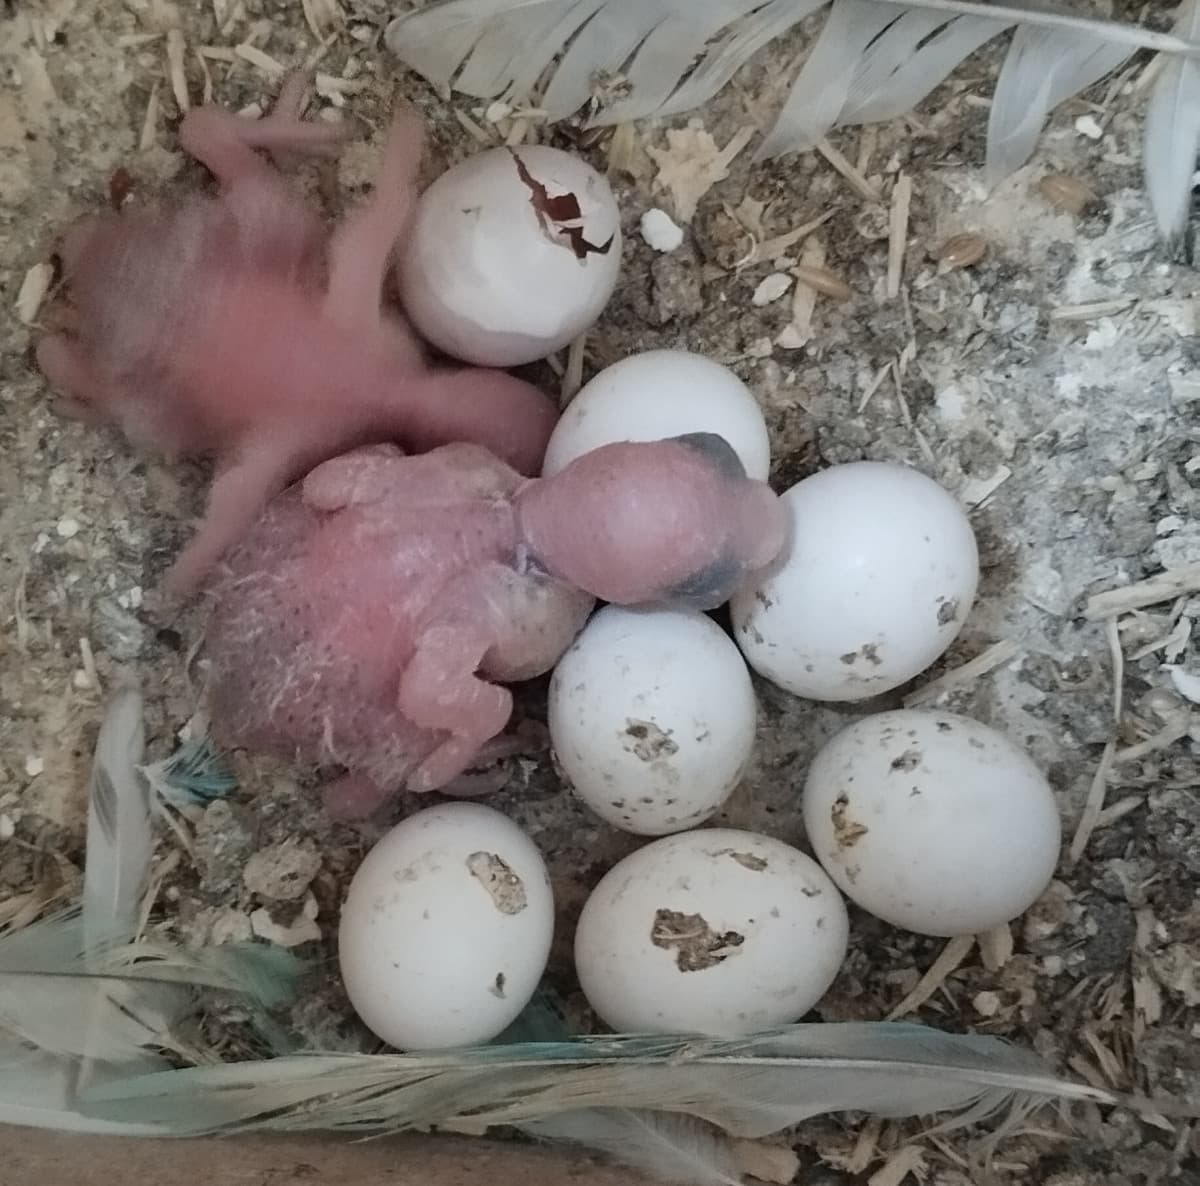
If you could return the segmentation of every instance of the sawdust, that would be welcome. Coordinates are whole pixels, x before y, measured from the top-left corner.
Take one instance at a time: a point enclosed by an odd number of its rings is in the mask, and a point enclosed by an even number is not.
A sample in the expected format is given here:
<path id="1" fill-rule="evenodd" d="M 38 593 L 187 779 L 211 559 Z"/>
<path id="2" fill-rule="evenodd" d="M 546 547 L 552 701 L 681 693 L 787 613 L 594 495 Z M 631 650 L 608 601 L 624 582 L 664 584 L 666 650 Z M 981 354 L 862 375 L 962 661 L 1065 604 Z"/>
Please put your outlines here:
<path id="1" fill-rule="evenodd" d="M 0 664 L 0 920 L 22 920 L 77 893 L 87 770 L 105 693 L 130 682 L 146 689 L 152 757 L 170 754 L 200 704 L 199 616 L 159 623 L 142 603 L 200 505 L 201 470 L 142 455 L 111 433 L 59 420 L 26 356 L 53 285 L 52 235 L 78 213 L 109 201 L 111 179 L 124 168 L 137 189 L 203 179 L 176 151 L 172 133 L 183 108 L 214 97 L 240 110 L 262 110 L 284 68 L 316 65 L 319 104 L 381 127 L 397 83 L 433 122 L 430 173 L 487 144 L 545 142 L 578 149 L 610 174 L 625 217 L 625 279 L 614 305 L 559 369 L 567 398 L 597 368 L 640 348 L 690 346 L 736 368 L 768 415 L 780 490 L 822 465 L 867 457 L 915 463 L 964 498 L 981 541 L 980 599 L 946 660 L 911 687 L 850 710 L 801 702 L 760 682 L 760 741 L 746 781 L 715 822 L 803 842 L 797 792 L 814 751 L 854 714 L 911 702 L 975 714 L 1019 740 L 1050 775 L 1073 846 L 1046 901 L 1009 932 L 939 946 L 855 913 L 852 953 L 816 1016 L 831 1020 L 901 1015 L 1032 1044 L 1052 1065 L 1122 1089 L 1199 1093 L 1197 971 L 1200 943 L 1200 736 L 1178 676 L 1200 674 L 1200 467 L 1197 274 L 1161 258 L 1137 167 L 1144 69 L 1055 115 L 1033 162 L 990 195 L 979 180 L 990 57 L 986 52 L 908 119 L 843 133 L 804 156 L 754 167 L 745 151 L 758 113 L 776 107 L 796 46 L 786 40 L 760 57 L 691 124 L 624 126 L 597 136 L 569 125 L 547 130 L 537 112 L 443 102 L 380 56 L 379 32 L 394 6 L 373 0 L 308 0 L 289 6 L 238 0 L 175 7 L 149 0 L 47 0 L 0 17 L 0 283 L 5 321 L 0 359 Z M 389 820 L 347 829 L 321 815 L 310 774 L 235 755 L 239 796 L 163 831 L 155 873 L 155 926 L 190 941 L 268 933 L 328 962 L 344 885 Z M 996 1181 L 1051 1186 L 1159 1186 L 1200 1176 L 1200 1138 L 1183 1122 L 1157 1126 L 1083 1105 L 1069 1128 L 1052 1115 L 1003 1142 Z M 566 796 L 551 760 L 513 759 L 497 805 L 533 834 L 550 859 L 559 914 L 551 976 L 575 1021 L 592 1024 L 570 974 L 572 925 L 590 885 L 638 840 L 607 829 Z M 794 1137 L 806 1186 L 857 1179 L 972 1186 L 969 1138 L 880 1121 L 851 1126 L 833 1118 L 807 1123 Z M 320 977 L 290 1019 L 304 1036 L 329 1048 L 360 1049 L 367 1040 L 332 977 Z M 300 897 L 268 904 L 244 884 L 247 861 L 289 843 L 320 854 L 320 867 Z M 679 250 L 661 257 L 635 233 L 643 213 L 667 197 L 687 236 Z M 779 299 L 755 306 L 752 294 L 773 273 L 796 281 Z M 521 690 L 520 717 L 544 720 L 544 685 Z M 207 1024 L 236 1050 L 236 1020 L 216 1010 Z M 1100 141 L 1079 135 L 1074 118 L 1099 112 Z"/>

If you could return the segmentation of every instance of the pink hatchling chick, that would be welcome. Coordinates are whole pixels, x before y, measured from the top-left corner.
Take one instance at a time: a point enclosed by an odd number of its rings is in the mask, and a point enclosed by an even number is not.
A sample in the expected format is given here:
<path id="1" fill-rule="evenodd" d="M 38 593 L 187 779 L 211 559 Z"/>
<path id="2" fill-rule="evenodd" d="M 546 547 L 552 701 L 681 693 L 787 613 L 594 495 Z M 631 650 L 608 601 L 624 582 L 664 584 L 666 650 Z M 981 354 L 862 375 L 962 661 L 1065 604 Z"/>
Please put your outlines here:
<path id="1" fill-rule="evenodd" d="M 193 591 L 214 562 L 257 520 L 268 500 L 315 464 L 361 444 L 394 440 L 415 451 L 458 440 L 479 442 L 523 473 L 536 473 L 557 412 L 550 400 L 535 388 L 500 371 L 432 366 L 404 318 L 382 304 L 384 279 L 411 214 L 424 133 L 416 114 L 399 112 L 388 135 L 378 181 L 370 198 L 331 234 L 259 150 L 281 158 L 334 155 L 348 135 L 346 127 L 301 120 L 306 78 L 289 78 L 272 113 L 255 121 L 212 106 L 192 110 L 180 124 L 180 144 L 216 176 L 221 192 L 162 207 L 131 206 L 77 222 L 64 236 L 60 252 L 73 311 L 70 331 L 45 337 L 38 346 L 38 364 L 64 396 L 63 411 L 90 419 L 116 421 L 129 437 L 169 455 L 212 455 L 216 466 L 204 521 L 165 579 L 163 592 L 177 598 Z"/>
<path id="2" fill-rule="evenodd" d="M 402 787 L 421 792 L 445 787 L 481 759 L 509 721 L 513 696 L 493 681 L 526 680 L 551 669 L 576 636 L 598 597 L 626 604 L 672 602 L 712 609 L 777 556 L 785 540 L 785 509 L 767 485 L 747 478 L 733 450 L 718 436 L 695 434 L 660 442 L 612 444 L 582 456 L 551 478 L 528 480 L 479 445 L 454 443 L 414 457 L 386 444 L 363 447 L 326 462 L 278 497 L 214 573 L 207 643 L 214 734 L 220 742 L 347 772 L 325 787 L 326 806 L 342 818 L 367 815 Z"/>

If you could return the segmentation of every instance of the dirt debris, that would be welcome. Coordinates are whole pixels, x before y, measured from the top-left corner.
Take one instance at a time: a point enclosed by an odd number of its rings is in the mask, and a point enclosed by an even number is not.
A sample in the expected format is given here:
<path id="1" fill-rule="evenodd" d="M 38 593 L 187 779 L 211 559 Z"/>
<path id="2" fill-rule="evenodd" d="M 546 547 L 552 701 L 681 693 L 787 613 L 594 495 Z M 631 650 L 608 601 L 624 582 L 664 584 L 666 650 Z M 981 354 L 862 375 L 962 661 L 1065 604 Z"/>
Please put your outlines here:
<path id="1" fill-rule="evenodd" d="M 831 1020 L 898 1015 L 1032 1044 L 1056 1066 L 1121 1089 L 1199 1093 L 1200 725 L 1185 677 L 1200 675 L 1200 461 L 1197 272 L 1164 261 L 1140 184 L 1138 95 L 1105 85 L 1053 116 L 1034 161 L 989 196 L 981 184 L 983 88 L 995 59 L 984 52 L 909 119 L 837 133 L 815 153 L 754 167 L 746 147 L 785 79 L 796 47 L 787 40 L 758 57 L 708 109 L 663 126 L 624 126 L 590 143 L 569 126 L 547 130 L 534 112 L 443 102 L 380 55 L 379 32 L 395 6 L 378 0 L 220 0 L 190 7 L 153 0 L 49 0 L 0 15 L 0 297 L 0 439 L 7 461 L 0 484 L 0 920 L 18 919 L 76 891 L 82 854 L 83 790 L 105 692 L 134 681 L 146 689 L 152 757 L 170 754 L 202 699 L 198 614 L 161 624 L 143 603 L 199 508 L 202 470 L 141 455 L 114 434 L 58 419 L 27 355 L 53 282 L 53 235 L 76 214 L 109 202 L 112 179 L 126 171 L 129 201 L 168 183 L 203 184 L 203 172 L 177 153 L 172 133 L 184 109 L 212 97 L 247 112 L 265 108 L 283 69 L 306 62 L 318 69 L 318 105 L 381 128 L 397 85 L 433 123 L 430 175 L 487 143 L 577 145 L 612 177 L 624 215 L 627 252 L 620 294 L 570 362 L 583 377 L 637 349 L 688 346 L 733 366 L 760 398 L 773 435 L 775 484 L 784 488 L 824 464 L 869 458 L 915 463 L 971 505 L 984 567 L 979 601 L 951 653 L 912 687 L 852 709 L 804 703 L 760 682 L 760 744 L 746 782 L 713 824 L 751 828 L 802 843 L 797 791 L 817 747 L 856 713 L 918 702 L 975 715 L 1014 737 L 1048 771 L 1075 843 L 1050 894 L 1008 936 L 940 943 L 903 934 L 855 911 L 851 957 L 816 1015 Z M 191 851 L 169 829 L 156 925 L 191 942 L 269 934 L 327 961 L 344 885 L 388 820 L 348 829 L 322 817 L 310 773 L 236 757 L 240 792 L 187 822 Z M 1084 1106 L 1069 1131 L 1053 1114 L 1002 1144 L 996 1181 L 1047 1186 L 1162 1186 L 1200 1176 L 1200 1130 L 1175 1121 L 1161 1127 Z M 551 972 L 572 1016 L 586 1020 L 569 968 L 571 926 L 590 884 L 639 841 L 607 829 L 566 796 L 550 759 L 515 759 L 495 805 L 513 816 L 549 856 L 561 914 Z M 922 1139 L 908 1125 L 809 1123 L 795 1137 L 800 1182 L 973 1183 L 966 1136 Z M 290 1019 L 302 1036 L 332 1048 L 361 1049 L 365 1039 L 332 976 L 314 983 Z M 636 234 L 643 213 L 665 200 L 684 225 L 684 244 L 660 256 Z M 333 183 L 317 169 L 301 177 L 327 204 L 355 197 L 371 158 L 355 149 Z M 250 872 L 287 848 L 314 855 L 277 901 Z M 795 281 L 777 299 L 755 305 L 754 292 L 775 274 Z M 522 690 L 520 713 L 544 720 L 544 685 Z M 1098 142 L 1075 127 L 1102 105 Z M 392 819 L 420 805 L 404 797 Z"/>

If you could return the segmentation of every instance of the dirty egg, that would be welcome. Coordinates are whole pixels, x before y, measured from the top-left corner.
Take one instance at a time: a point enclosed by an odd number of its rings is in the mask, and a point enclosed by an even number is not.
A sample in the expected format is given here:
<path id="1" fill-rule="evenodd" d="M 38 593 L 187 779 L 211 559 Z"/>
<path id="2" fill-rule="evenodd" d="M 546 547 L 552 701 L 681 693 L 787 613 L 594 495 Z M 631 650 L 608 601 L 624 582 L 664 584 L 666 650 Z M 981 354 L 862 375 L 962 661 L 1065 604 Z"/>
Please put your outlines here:
<path id="1" fill-rule="evenodd" d="M 770 465 L 770 443 L 764 416 L 753 394 L 731 369 L 690 351 L 662 349 L 634 354 L 604 369 L 582 388 L 562 415 L 547 446 L 542 475 L 550 477 L 578 457 L 604 445 L 620 441 L 650 441 L 699 432 L 714 433 L 724 438 L 737 454 L 749 478 L 766 481 Z"/>
<path id="2" fill-rule="evenodd" d="M 583 160 L 560 150 L 537 145 L 489 149 L 469 158 L 435 180 L 421 196 L 399 265 L 400 291 L 405 310 L 422 336 L 451 356 L 479 365 L 505 367 L 531 362 L 564 347 L 596 321 L 614 291 L 620 267 L 622 242 L 618 207 L 608 182 Z"/>
<path id="3" fill-rule="evenodd" d="M 762 583 L 737 593 L 731 602 L 735 636 L 750 665 L 766 678 L 799 696 L 824 701 L 858 701 L 895 689 L 929 667 L 959 634 L 974 601 L 978 579 L 978 549 L 967 514 L 949 492 L 917 471 L 893 463 L 857 462 L 832 467 L 798 483 L 782 496 L 790 516 L 790 538 L 781 557 Z"/>
<path id="4" fill-rule="evenodd" d="M 399 1049 L 437 1049 L 484 1043 L 501 1033 L 528 1003 L 546 966 L 553 932 L 554 907 L 547 869 L 534 843 L 501 813 L 479 804 L 457 803 L 425 809 L 399 823 L 371 850 L 353 878 L 341 916 L 338 957 L 347 994 L 360 1019 L 380 1038 Z"/>
<path id="5" fill-rule="evenodd" d="M 814 759 L 804 790 L 803 811 L 807 835 L 818 860 L 844 893 L 860 907 L 895 926 L 926 935 L 946 937 L 981 933 L 1019 916 L 1039 898 L 1051 880 L 1059 855 L 1061 827 L 1053 790 L 1032 759 L 1001 733 L 970 718 L 938 711 L 898 710 L 864 717 L 837 734 Z"/>
<path id="6" fill-rule="evenodd" d="M 796 1021 L 818 1002 L 835 978 L 847 951 L 848 924 L 845 906 L 833 882 L 809 856 L 776 839 L 735 829 L 703 829 L 658 839 L 618 863 L 605 875 L 585 903 L 576 932 L 575 961 L 581 987 L 596 1013 L 614 1029 L 626 1032 L 690 1032 L 724 1035 L 751 1033 Z"/>
<path id="7" fill-rule="evenodd" d="M 738 785 L 754 746 L 757 706 L 750 675 L 736 646 L 710 618 L 692 611 L 630 610 L 608 606 L 591 620 L 556 668 L 549 690 L 548 721 L 554 751 L 577 796 L 613 827 L 644 835 L 661 835 L 696 826 L 714 814 Z"/>

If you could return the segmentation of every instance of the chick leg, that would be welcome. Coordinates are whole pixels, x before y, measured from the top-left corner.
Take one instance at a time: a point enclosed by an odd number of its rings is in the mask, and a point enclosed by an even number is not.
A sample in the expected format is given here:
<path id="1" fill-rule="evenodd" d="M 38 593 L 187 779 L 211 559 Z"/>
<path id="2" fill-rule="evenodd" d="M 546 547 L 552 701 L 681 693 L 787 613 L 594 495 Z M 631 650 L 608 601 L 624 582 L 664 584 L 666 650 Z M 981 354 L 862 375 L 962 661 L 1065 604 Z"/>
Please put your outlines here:
<path id="1" fill-rule="evenodd" d="M 378 321 L 384 280 L 395 248 L 407 229 L 416 201 L 417 175 L 424 147 L 424 126 L 417 112 L 405 105 L 395 115 L 385 143 L 379 175 L 367 202 L 345 220 L 332 239 L 330 254 L 330 274 L 325 307 L 343 323 L 359 326 Z"/>
<path id="2" fill-rule="evenodd" d="M 464 772 L 484 744 L 503 730 L 512 712 L 512 693 L 476 676 L 476 671 L 493 643 L 488 631 L 482 626 L 438 624 L 426 629 L 418 641 L 416 653 L 401 676 L 397 708 L 418 727 L 450 733 L 448 738 L 408 777 L 409 790 L 421 792 L 437 789 Z"/>
<path id="3" fill-rule="evenodd" d="M 90 423 L 101 423 L 107 419 L 107 407 L 111 400 L 111 394 L 91 370 L 80 348 L 64 335 L 52 334 L 41 340 L 37 346 L 36 355 L 39 367 L 51 385 L 59 391 L 62 397 L 56 403 L 56 410 L 64 416 Z"/>
<path id="4" fill-rule="evenodd" d="M 214 105 L 195 108 L 188 112 L 179 128 L 179 141 L 184 150 L 207 167 L 223 186 L 254 176 L 274 175 L 271 168 L 256 152 L 265 150 L 277 156 L 292 155 L 334 157 L 354 131 L 347 125 L 305 121 L 299 117 L 307 76 L 292 75 L 284 85 L 278 102 L 271 112 L 258 119 L 250 119 Z"/>
<path id="5" fill-rule="evenodd" d="M 263 448 L 248 453 L 239 461 L 215 475 L 209 493 L 205 514 L 195 534 L 163 578 L 159 593 L 170 603 L 179 603 L 194 593 L 225 552 L 244 535 L 262 514 L 270 498 L 285 487 L 293 464 L 292 454 L 286 449 Z"/>
<path id="6" fill-rule="evenodd" d="M 345 821 L 362 819 L 372 814 L 392 797 L 393 792 L 365 774 L 353 771 L 327 783 L 322 788 L 322 799 L 327 812 L 332 818 Z"/>

